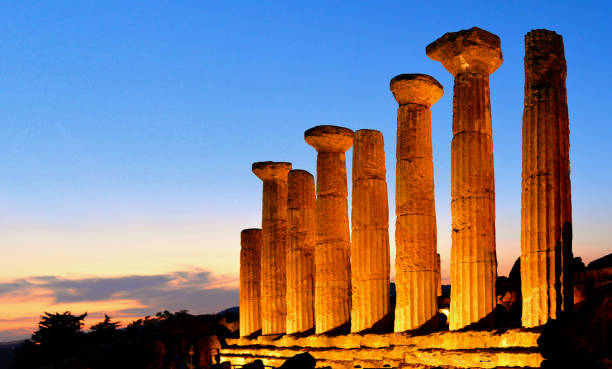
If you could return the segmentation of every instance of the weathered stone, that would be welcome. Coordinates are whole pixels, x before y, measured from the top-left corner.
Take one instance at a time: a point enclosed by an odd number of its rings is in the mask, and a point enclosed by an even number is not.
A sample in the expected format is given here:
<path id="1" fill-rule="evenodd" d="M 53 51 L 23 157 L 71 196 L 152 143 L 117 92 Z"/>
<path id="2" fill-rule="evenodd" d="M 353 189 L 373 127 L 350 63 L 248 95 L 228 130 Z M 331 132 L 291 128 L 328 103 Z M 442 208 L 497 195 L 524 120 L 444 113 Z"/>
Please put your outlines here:
<path id="1" fill-rule="evenodd" d="M 350 237 L 348 213 L 346 164 L 345 153 L 352 145 L 353 139 L 353 131 L 346 128 L 334 126 L 318 126 L 305 131 L 305 141 L 317 150 L 316 217 L 315 274 L 315 321 L 316 333 L 323 333 L 348 325 L 350 317 L 350 293 L 351 289 L 350 272 Z"/>
<path id="2" fill-rule="evenodd" d="M 359 332 L 367 329 L 380 328 L 389 313 L 390 258 L 388 224 L 388 203 L 384 147 L 384 140 L 381 132 L 373 130 L 359 130 L 354 133 L 352 188 L 352 216 L 351 269 L 352 289 L 351 332 Z"/>
<path id="3" fill-rule="evenodd" d="M 261 229 L 246 229 L 241 232 L 240 274 L 240 336 L 247 336 L 261 330 L 261 315 L 260 304 L 261 282 L 261 256 L 262 238 Z"/>
<path id="4" fill-rule="evenodd" d="M 429 57 L 440 62 L 454 77 L 453 118 L 453 138 L 451 152 L 451 203 L 452 223 L 450 329 L 459 329 L 479 320 L 491 312 L 495 305 L 495 293 L 494 288 L 497 271 L 495 247 L 495 210 L 492 129 L 490 106 L 489 75 L 497 69 L 503 61 L 499 37 L 477 27 L 472 29 L 449 33 L 427 46 L 426 52 Z"/>
<path id="5" fill-rule="evenodd" d="M 253 173 L 263 181 L 262 233 L 261 274 L 261 295 L 262 335 L 281 333 L 285 333 L 286 327 L 286 269 L 287 225 L 288 174 L 291 169 L 291 163 L 281 162 L 255 162 L 252 167 Z"/>
<path id="6" fill-rule="evenodd" d="M 436 350 L 409 352 L 406 353 L 405 362 L 410 363 L 417 363 L 433 367 L 448 366 L 451 362 L 453 367 L 464 368 L 488 368 L 511 367 L 525 367 L 532 368 L 539 367 L 542 360 L 541 356 L 535 352 L 531 351 L 521 352 L 503 352 L 480 350 L 470 351 L 472 352 Z"/>
<path id="7" fill-rule="evenodd" d="M 390 80 L 390 89 L 399 105 L 414 104 L 429 108 L 439 100 L 443 95 L 443 87 L 436 79 L 428 75 L 422 74 L 401 74 Z"/>
<path id="8" fill-rule="evenodd" d="M 500 67 L 503 61 L 499 37 L 491 33 L 476 27 L 471 28 L 471 29 L 447 33 L 437 40 L 427 46 L 426 51 L 427 56 L 434 60 L 441 62 L 444 67 L 455 77 L 459 74 L 464 73 L 475 73 L 480 75 L 487 76 L 491 74 Z"/>
<path id="9" fill-rule="evenodd" d="M 396 210 L 396 299 L 394 331 L 398 332 L 420 328 L 427 324 L 432 324 L 437 311 L 436 265 L 435 261 L 437 237 L 434 186 L 430 107 L 443 96 L 442 86 L 431 76 L 419 74 L 404 74 L 391 79 L 390 88 L 399 105 L 397 117 Z"/>
<path id="10" fill-rule="evenodd" d="M 240 326 L 240 324 L 239 320 L 228 321 L 228 320 L 225 316 L 218 321 L 218 324 L 227 328 L 229 332 L 233 333 L 239 330 Z M 261 251 L 261 246 L 260 249 Z"/>
<path id="11" fill-rule="evenodd" d="M 314 327 L 314 261 L 315 229 L 316 225 L 315 216 L 316 206 L 314 176 L 303 170 L 290 170 L 288 177 L 288 237 L 287 260 L 287 323 L 286 330 L 288 334 L 308 331 Z"/>
<path id="12" fill-rule="evenodd" d="M 437 292 L 437 296 L 441 296 L 442 294 L 441 273 L 441 263 L 440 254 L 438 253 L 436 254 L 435 267 L 436 281 L 435 283 Z"/>
<path id="13" fill-rule="evenodd" d="M 331 337 L 324 335 L 314 335 L 290 341 L 278 340 L 262 342 L 259 338 L 247 341 L 228 339 L 229 347 L 221 350 L 222 360 L 231 360 L 235 366 L 261 357 L 266 365 L 280 365 L 279 361 L 289 358 L 302 352 L 309 352 L 317 361 L 317 367 L 352 368 L 358 365 L 365 367 L 382 367 L 386 364 L 392 367 L 438 367 L 471 368 L 518 367 L 538 367 L 543 360 L 537 349 L 538 332 L 513 329 L 502 332 L 475 331 L 457 332 L 438 332 L 426 335 L 411 335 L 406 333 L 374 334 L 359 335 L 351 334 L 345 336 Z"/>
<path id="14" fill-rule="evenodd" d="M 209 367 L 213 364 L 217 364 L 217 356 L 219 353 L 219 351 L 222 347 L 218 338 L 215 334 L 211 336 L 205 336 L 201 338 L 197 341 L 196 347 L 199 358 L 199 363 L 204 367 Z"/>
<path id="15" fill-rule="evenodd" d="M 544 324 L 550 319 L 558 318 L 560 312 L 570 310 L 573 305 L 570 268 L 572 257 L 572 229 L 569 142 L 569 125 L 566 86 L 566 66 L 562 36 L 547 30 L 534 30 L 525 35 L 525 95 L 523 123 L 522 215 L 521 230 L 521 278 L 523 303 L 522 322 L 524 327 L 532 327 Z"/>
<path id="16" fill-rule="evenodd" d="M 364 337 L 360 334 L 351 333 L 346 335 L 341 335 L 333 337 L 332 338 L 330 346 L 344 349 L 348 349 L 357 348 L 361 347 L 361 342 Z"/>
<path id="17" fill-rule="evenodd" d="M 519 329 L 510 329 L 502 332 L 492 331 L 441 331 L 423 335 L 414 335 L 409 332 L 399 332 L 379 334 L 350 334 L 337 336 L 317 335 L 312 335 L 304 337 L 282 336 L 282 338 L 270 339 L 275 336 L 259 336 L 255 338 L 248 338 L 244 337 L 237 339 L 227 338 L 227 345 L 243 347 L 250 346 L 260 346 L 286 348 L 294 347 L 315 348 L 340 348 L 344 349 L 367 348 L 418 347 L 418 349 L 432 349 L 436 348 L 448 350 L 465 350 L 481 348 L 496 348 L 500 349 L 524 347 L 537 347 L 537 340 L 540 335 L 539 331 Z"/>

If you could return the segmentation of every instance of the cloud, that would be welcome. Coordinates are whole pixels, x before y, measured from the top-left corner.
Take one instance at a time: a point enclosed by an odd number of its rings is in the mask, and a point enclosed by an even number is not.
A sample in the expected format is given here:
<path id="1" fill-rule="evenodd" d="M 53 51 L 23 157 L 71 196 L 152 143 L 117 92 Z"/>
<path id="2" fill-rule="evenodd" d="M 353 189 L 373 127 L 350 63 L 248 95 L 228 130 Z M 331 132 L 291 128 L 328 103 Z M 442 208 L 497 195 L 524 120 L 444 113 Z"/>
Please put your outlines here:
<path id="1" fill-rule="evenodd" d="M 9 282 L 1 283 L 0 284 L 0 295 L 17 292 L 32 285 L 31 284 L 31 283 L 24 279 L 20 279 Z"/>
<path id="2" fill-rule="evenodd" d="M 194 314 L 213 313 L 238 304 L 239 297 L 238 280 L 235 276 L 218 276 L 208 271 L 196 268 L 187 270 L 153 275 L 132 275 L 109 277 L 64 278 L 57 276 L 34 276 L 0 283 L 0 315 L 8 318 L 0 326 L 0 341 L 15 337 L 16 332 L 31 332 L 42 313 L 69 310 L 75 313 L 88 312 L 89 320 L 100 319 L 105 312 L 126 324 L 137 318 L 165 310 L 172 311 L 187 310 Z M 94 322 L 86 322 L 87 327 Z"/>
<path id="3" fill-rule="evenodd" d="M 165 275 L 139 276 L 126 276 L 110 278 L 64 279 L 56 277 L 35 277 L 31 279 L 34 282 L 38 282 L 40 287 L 50 289 L 53 293 L 55 302 L 71 302 L 94 301 L 124 298 L 131 295 L 135 292 L 145 290 L 155 290 L 160 289 L 167 285 L 172 279 L 171 274 Z"/>

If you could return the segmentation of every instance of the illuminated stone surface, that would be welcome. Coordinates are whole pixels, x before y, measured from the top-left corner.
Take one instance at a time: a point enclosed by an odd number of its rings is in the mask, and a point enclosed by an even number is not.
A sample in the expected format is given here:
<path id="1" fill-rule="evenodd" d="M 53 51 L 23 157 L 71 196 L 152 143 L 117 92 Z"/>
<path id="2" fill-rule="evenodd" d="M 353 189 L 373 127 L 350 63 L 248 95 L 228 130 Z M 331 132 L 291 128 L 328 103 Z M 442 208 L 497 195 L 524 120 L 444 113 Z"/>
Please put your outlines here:
<path id="1" fill-rule="evenodd" d="M 314 178 L 309 172 L 302 170 L 290 170 L 288 177 L 288 237 L 287 260 L 287 324 L 286 329 L 288 334 L 307 331 L 314 327 L 314 253 L 316 224 L 315 219 L 316 203 Z"/>
<path id="2" fill-rule="evenodd" d="M 437 313 L 436 259 L 437 235 L 434 190 L 434 175 L 432 149 L 430 107 L 443 96 L 443 88 L 435 79 L 427 75 L 417 74 L 404 74 L 391 79 L 390 88 L 399 105 L 397 114 L 396 191 L 396 296 L 394 331 L 399 332 L 419 328 L 428 323 Z"/>
<path id="3" fill-rule="evenodd" d="M 261 312 L 260 307 L 261 277 L 261 254 L 262 240 L 261 229 L 245 229 L 241 233 L 240 272 L 240 316 L 239 320 L 241 336 L 247 336 L 252 334 L 261 329 Z"/>
<path id="4" fill-rule="evenodd" d="M 495 241 L 495 203 L 492 128 L 490 105 L 489 76 L 500 66 L 503 60 L 498 36 L 477 28 L 449 33 L 427 46 L 426 52 L 429 57 L 440 62 L 454 77 L 453 116 L 453 136 L 451 152 L 451 207 L 452 219 L 451 286 L 450 329 L 459 329 L 479 320 L 491 312 L 495 305 L 495 283 L 497 272 Z"/>
<path id="5" fill-rule="evenodd" d="M 262 334 L 286 333 L 286 269 L 287 225 L 288 174 L 291 169 L 291 163 L 281 162 L 255 162 L 252 167 L 253 173 L 263 181 L 262 232 L 261 275 L 261 300 Z"/>
<path id="6" fill-rule="evenodd" d="M 572 258 L 572 229 L 569 142 L 569 126 L 566 87 L 566 66 L 562 36 L 547 30 L 534 30 L 525 35 L 525 96 L 523 122 L 522 218 L 521 227 L 521 277 L 523 302 L 522 315 L 523 326 L 532 327 L 545 324 L 549 318 L 555 319 L 561 311 L 571 309 L 572 303 L 572 290 L 569 269 Z"/>
<path id="7" fill-rule="evenodd" d="M 352 210 L 351 217 L 352 229 L 351 252 L 352 303 L 351 310 L 351 332 L 358 332 L 368 329 L 381 329 L 389 313 L 390 258 L 388 224 L 388 201 L 383 134 L 377 130 L 363 130 L 354 132 L 352 171 Z"/>
<path id="8" fill-rule="evenodd" d="M 306 142 L 317 150 L 316 217 L 315 270 L 315 321 L 316 333 L 327 332 L 349 324 L 350 314 L 350 293 L 351 289 L 350 270 L 350 235 L 348 214 L 347 189 L 347 179 L 345 153 L 353 144 L 353 131 L 346 128 L 326 125 L 312 128 L 306 131 L 304 135 Z"/>
<path id="9" fill-rule="evenodd" d="M 436 280 L 435 284 L 437 292 L 437 296 L 441 296 L 442 294 L 441 273 L 441 264 L 440 255 L 438 252 L 436 255 L 436 262 L 435 267 L 436 267 L 435 271 L 436 275 Z"/>
<path id="10" fill-rule="evenodd" d="M 514 329 L 501 333 L 481 331 L 455 332 L 439 332 L 426 335 L 411 335 L 407 333 L 373 334 L 352 334 L 333 337 L 322 335 L 304 337 L 280 336 L 257 337 L 256 339 L 226 339 L 229 347 L 221 350 L 221 361 L 229 361 L 236 366 L 261 358 L 265 365 L 279 366 L 288 358 L 302 352 L 308 352 L 317 359 L 317 367 L 352 368 L 356 365 L 382 368 L 385 364 L 394 367 L 438 367 L 471 368 L 520 367 L 539 367 L 543 359 L 537 350 L 537 339 L 541 333 Z"/>

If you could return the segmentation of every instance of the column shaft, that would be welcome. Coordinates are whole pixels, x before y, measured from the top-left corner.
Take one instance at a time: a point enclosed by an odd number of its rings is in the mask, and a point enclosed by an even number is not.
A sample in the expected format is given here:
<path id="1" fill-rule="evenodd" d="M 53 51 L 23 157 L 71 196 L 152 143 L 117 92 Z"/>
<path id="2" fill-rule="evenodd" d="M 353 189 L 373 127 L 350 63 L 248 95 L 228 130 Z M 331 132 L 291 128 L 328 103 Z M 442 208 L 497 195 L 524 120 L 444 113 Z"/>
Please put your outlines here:
<path id="1" fill-rule="evenodd" d="M 359 130 L 354 133 L 352 189 L 352 213 L 351 272 L 352 286 L 351 331 L 358 332 L 368 329 L 381 329 L 389 313 L 390 262 L 388 224 L 388 201 L 383 136 L 379 131 L 371 130 Z"/>
<path id="2" fill-rule="evenodd" d="M 526 49 L 525 60 L 525 99 L 523 121 L 522 219 L 521 228 L 521 276 L 523 303 L 522 322 L 524 327 L 532 327 L 544 324 L 550 319 L 558 318 L 561 311 L 571 310 L 572 302 L 571 276 L 569 269 L 572 258 L 572 225 L 569 150 L 569 126 L 565 80 L 566 70 L 562 37 L 551 31 L 535 30 L 525 36 Z"/>
<path id="3" fill-rule="evenodd" d="M 474 26 L 470 29 L 446 34 L 426 47 L 426 52 L 429 57 L 440 62 L 454 77 L 453 116 L 453 138 L 451 146 L 451 202 L 452 224 L 451 272 L 451 303 L 449 327 L 453 330 L 462 328 L 483 318 L 491 312 L 495 305 L 495 284 L 497 273 L 495 238 L 495 199 L 492 130 L 489 77 L 503 62 L 500 39 L 495 35 Z"/>
<path id="4" fill-rule="evenodd" d="M 263 315 L 262 328 L 263 334 L 285 333 L 286 307 L 286 255 L 287 181 L 270 181 L 264 183 L 264 212 L 262 222 L 262 237 L 263 241 L 262 260 L 262 311 Z"/>
<path id="5" fill-rule="evenodd" d="M 431 321 L 437 312 L 435 264 L 437 238 L 431 132 L 431 118 L 429 106 L 407 103 L 398 107 L 397 122 L 396 206 L 396 288 L 397 294 L 394 331 L 399 332 L 419 328 Z"/>
<path id="6" fill-rule="evenodd" d="M 351 289 L 350 276 L 350 238 L 347 193 L 347 178 L 345 156 L 344 152 L 319 152 L 317 157 L 316 216 L 317 229 L 315 259 L 315 324 L 317 333 L 327 332 L 348 324 L 350 315 L 350 293 Z"/>
<path id="7" fill-rule="evenodd" d="M 241 336 L 248 336 L 256 332 L 261 330 L 261 312 L 260 307 L 261 277 L 261 254 L 262 238 L 261 229 L 245 229 L 241 233 L 240 272 L 240 318 L 239 320 Z"/>
<path id="8" fill-rule="evenodd" d="M 261 278 L 262 335 L 285 333 L 286 329 L 286 261 L 287 237 L 287 219 L 288 173 L 291 168 L 291 163 L 263 162 L 253 163 L 253 171 L 263 182 L 262 231 Z"/>
<path id="9" fill-rule="evenodd" d="M 436 268 L 435 273 L 436 271 L 436 280 L 435 284 L 436 286 L 437 296 L 441 296 L 442 295 L 441 274 L 441 264 L 440 255 L 438 252 L 436 255 L 436 265 L 435 263 Z"/>
<path id="10" fill-rule="evenodd" d="M 301 170 L 291 170 L 288 176 L 288 238 L 287 261 L 287 334 L 304 332 L 314 328 L 314 260 L 315 230 L 316 226 L 315 217 L 316 204 L 314 178 L 309 172 Z"/>
<path id="11" fill-rule="evenodd" d="M 490 105 L 489 76 L 476 73 L 463 72 L 455 76 L 453 107 L 453 137 L 451 150 L 451 195 L 452 233 L 451 268 L 451 304 L 450 329 L 459 329 L 479 320 L 492 311 L 495 305 L 495 283 L 497 272 L 495 241 L 495 199 L 492 132 Z"/>

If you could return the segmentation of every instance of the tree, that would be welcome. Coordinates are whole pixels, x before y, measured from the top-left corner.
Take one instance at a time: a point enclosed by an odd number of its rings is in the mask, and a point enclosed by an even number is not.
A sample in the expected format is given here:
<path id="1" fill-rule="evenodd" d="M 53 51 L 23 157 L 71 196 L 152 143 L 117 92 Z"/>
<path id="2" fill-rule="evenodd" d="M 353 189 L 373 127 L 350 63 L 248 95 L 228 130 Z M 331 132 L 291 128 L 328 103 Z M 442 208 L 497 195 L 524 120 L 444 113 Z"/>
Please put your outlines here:
<path id="1" fill-rule="evenodd" d="M 58 345 L 56 344 L 71 342 L 81 334 L 81 329 L 84 324 L 83 321 L 87 314 L 87 313 L 75 316 L 69 311 L 65 311 L 67 312 L 51 314 L 46 311 L 38 324 L 38 329 L 32 336 L 32 340 L 36 343 L 42 345 Z"/>
<path id="2" fill-rule="evenodd" d="M 107 315 L 105 313 L 105 317 L 104 321 L 91 326 L 90 328 L 92 332 L 101 333 L 110 333 L 115 331 L 120 324 L 120 322 L 111 322 L 111 318 Z"/>

